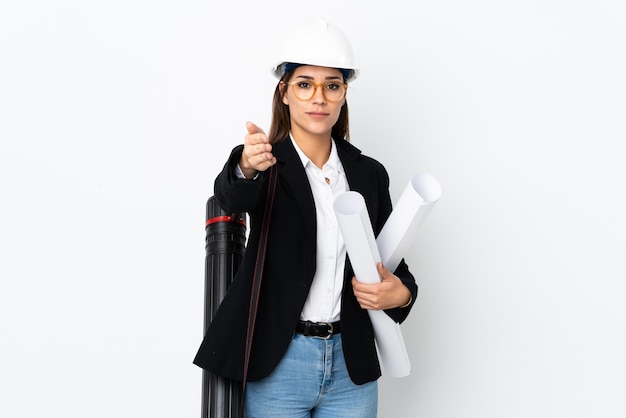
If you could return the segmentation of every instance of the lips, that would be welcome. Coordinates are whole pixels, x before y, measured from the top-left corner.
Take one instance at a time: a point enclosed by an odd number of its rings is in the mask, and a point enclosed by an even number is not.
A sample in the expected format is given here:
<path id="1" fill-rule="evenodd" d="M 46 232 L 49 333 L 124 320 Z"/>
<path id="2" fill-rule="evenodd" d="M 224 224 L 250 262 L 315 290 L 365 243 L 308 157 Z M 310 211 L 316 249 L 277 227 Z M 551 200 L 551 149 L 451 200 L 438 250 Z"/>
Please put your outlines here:
<path id="1" fill-rule="evenodd" d="M 329 116 L 329 113 L 323 112 L 307 112 L 307 116 L 308 115 L 314 118 L 323 118 Z"/>

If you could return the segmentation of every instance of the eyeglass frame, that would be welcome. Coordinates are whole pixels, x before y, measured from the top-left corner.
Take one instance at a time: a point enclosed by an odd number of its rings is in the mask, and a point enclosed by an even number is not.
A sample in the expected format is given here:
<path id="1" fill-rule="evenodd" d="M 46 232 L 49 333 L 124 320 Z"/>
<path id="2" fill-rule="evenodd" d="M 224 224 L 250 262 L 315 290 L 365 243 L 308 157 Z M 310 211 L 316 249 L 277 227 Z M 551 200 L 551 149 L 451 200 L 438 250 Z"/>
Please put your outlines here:
<path id="1" fill-rule="evenodd" d="M 336 100 L 331 100 L 327 98 L 323 87 L 322 90 L 322 94 L 325 100 L 332 103 L 335 103 L 340 101 L 346 97 L 348 87 L 348 83 L 336 81 L 337 80 L 328 81 L 320 83 L 315 83 L 307 79 L 303 80 L 289 81 L 281 81 L 284 85 L 292 86 L 293 91 L 296 98 L 302 101 L 308 101 L 312 99 L 315 95 L 319 86 L 325 87 L 331 84 L 338 84 L 344 86 L 344 91 L 342 97 Z M 294 85 L 303 82 L 305 82 L 310 84 L 314 87 L 313 92 L 308 99 L 301 99 L 296 93 Z"/>

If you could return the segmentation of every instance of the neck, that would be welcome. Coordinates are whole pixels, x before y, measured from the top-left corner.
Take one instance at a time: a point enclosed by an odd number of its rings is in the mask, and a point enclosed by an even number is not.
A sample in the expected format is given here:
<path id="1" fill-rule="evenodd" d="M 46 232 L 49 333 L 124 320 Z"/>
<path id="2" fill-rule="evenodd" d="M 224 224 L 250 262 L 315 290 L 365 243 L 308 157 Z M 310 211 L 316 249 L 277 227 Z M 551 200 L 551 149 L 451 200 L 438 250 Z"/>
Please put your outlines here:
<path id="1" fill-rule="evenodd" d="M 322 136 L 300 135 L 296 136 L 292 134 L 295 141 L 300 148 L 304 153 L 317 167 L 322 168 L 323 166 L 328 160 L 331 150 L 331 140 L 330 135 Z"/>

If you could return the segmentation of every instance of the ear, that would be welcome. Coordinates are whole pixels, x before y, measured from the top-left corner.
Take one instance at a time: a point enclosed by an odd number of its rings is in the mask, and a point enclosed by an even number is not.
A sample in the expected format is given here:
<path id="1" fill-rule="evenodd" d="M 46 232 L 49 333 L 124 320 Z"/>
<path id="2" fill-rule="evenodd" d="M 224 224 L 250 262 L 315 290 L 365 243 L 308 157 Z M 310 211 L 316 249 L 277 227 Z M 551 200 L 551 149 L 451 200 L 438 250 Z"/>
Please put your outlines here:
<path id="1" fill-rule="evenodd" d="M 283 103 L 288 106 L 289 105 L 287 96 L 286 92 L 286 88 L 287 84 L 281 81 L 279 84 L 279 88 L 282 100 Z"/>

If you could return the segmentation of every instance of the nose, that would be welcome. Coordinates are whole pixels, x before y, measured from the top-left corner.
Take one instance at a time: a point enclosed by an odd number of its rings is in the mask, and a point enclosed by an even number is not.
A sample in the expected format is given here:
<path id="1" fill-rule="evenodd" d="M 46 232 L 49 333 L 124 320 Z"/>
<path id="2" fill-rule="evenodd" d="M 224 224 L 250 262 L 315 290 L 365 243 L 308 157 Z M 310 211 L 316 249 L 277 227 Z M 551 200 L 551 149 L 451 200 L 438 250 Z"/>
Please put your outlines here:
<path id="1" fill-rule="evenodd" d="M 314 87 L 314 91 L 313 95 L 312 100 L 315 103 L 326 103 L 326 99 L 323 93 L 324 86 L 322 85 L 317 85 Z"/>

